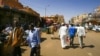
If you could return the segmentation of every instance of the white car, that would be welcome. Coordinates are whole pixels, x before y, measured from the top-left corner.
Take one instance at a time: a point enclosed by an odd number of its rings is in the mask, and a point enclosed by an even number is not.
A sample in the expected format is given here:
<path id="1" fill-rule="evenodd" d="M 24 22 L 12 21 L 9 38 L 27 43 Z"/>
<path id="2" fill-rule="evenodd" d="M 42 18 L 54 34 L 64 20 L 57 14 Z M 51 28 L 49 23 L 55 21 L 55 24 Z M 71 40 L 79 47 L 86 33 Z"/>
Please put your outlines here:
<path id="1" fill-rule="evenodd" d="M 92 27 L 94 28 L 92 30 L 96 31 L 100 31 L 100 26 L 96 27 Z"/>

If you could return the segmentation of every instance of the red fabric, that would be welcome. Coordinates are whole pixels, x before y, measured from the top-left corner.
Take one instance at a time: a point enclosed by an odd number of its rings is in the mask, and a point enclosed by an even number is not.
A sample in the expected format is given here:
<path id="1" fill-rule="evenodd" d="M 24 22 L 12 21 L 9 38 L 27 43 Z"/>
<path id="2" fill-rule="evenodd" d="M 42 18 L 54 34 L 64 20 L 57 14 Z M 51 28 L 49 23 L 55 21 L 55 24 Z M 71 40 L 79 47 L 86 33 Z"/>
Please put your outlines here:
<path id="1" fill-rule="evenodd" d="M 70 42 L 70 40 L 67 36 L 66 41 L 69 42 Z"/>

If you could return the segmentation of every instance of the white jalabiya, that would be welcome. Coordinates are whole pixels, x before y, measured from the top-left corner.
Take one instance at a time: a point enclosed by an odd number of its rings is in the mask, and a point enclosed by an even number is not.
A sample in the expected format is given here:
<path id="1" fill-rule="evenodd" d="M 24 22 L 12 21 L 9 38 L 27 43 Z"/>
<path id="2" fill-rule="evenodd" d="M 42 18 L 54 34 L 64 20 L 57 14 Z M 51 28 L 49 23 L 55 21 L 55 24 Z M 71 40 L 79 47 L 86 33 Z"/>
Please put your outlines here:
<path id="1" fill-rule="evenodd" d="M 77 35 L 80 36 L 85 36 L 85 28 L 81 26 L 79 27 L 77 27 Z"/>
<path id="2" fill-rule="evenodd" d="M 67 32 L 68 30 L 66 26 L 61 26 L 59 30 L 59 32 L 61 43 L 61 47 L 64 48 L 67 46 L 66 40 L 67 36 Z"/>
<path id="3" fill-rule="evenodd" d="M 83 43 L 83 38 L 85 35 L 85 28 L 81 26 L 80 26 L 78 27 L 77 28 L 77 33 L 79 41 L 80 47 L 82 47 Z"/>

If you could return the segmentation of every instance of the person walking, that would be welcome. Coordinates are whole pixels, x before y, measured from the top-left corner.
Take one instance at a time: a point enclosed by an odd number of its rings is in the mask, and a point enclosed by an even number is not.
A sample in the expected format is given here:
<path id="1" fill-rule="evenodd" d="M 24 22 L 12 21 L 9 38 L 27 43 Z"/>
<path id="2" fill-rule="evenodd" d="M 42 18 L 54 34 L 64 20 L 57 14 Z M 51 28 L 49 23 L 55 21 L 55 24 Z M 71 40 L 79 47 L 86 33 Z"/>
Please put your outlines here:
<path id="1" fill-rule="evenodd" d="M 70 46 L 74 47 L 72 46 L 74 46 L 73 41 L 74 43 L 74 38 L 77 30 L 74 26 L 72 23 L 68 30 L 68 33 L 70 41 Z"/>
<path id="2" fill-rule="evenodd" d="M 54 24 L 50 26 L 50 29 L 51 39 L 54 39 Z"/>
<path id="3" fill-rule="evenodd" d="M 34 55 L 39 56 L 40 56 L 40 39 L 39 35 L 38 30 L 33 27 L 35 26 L 31 24 L 30 26 L 29 24 L 29 30 L 30 28 L 28 36 L 26 40 L 29 45 L 31 48 L 30 56 L 36 56 Z"/>
<path id="4" fill-rule="evenodd" d="M 14 20 L 14 26 L 12 31 L 8 39 L 8 41 L 7 45 L 11 45 L 12 49 L 12 56 L 22 56 L 21 53 L 21 48 L 20 48 L 22 41 L 24 32 L 18 20 Z M 11 52 L 10 50 L 9 52 Z"/>
<path id="5" fill-rule="evenodd" d="M 83 48 L 83 39 L 85 36 L 85 28 L 83 26 L 79 25 L 78 24 L 77 31 L 77 35 L 79 40 L 80 48 Z"/>
<path id="6" fill-rule="evenodd" d="M 62 23 L 62 25 L 59 30 L 59 34 L 61 42 L 61 46 L 63 49 L 66 48 L 67 44 L 66 41 L 68 28 L 66 27 L 64 23 Z"/>
<path id="7" fill-rule="evenodd" d="M 89 27 L 88 23 L 85 23 L 85 28 L 87 33 L 89 28 Z"/>

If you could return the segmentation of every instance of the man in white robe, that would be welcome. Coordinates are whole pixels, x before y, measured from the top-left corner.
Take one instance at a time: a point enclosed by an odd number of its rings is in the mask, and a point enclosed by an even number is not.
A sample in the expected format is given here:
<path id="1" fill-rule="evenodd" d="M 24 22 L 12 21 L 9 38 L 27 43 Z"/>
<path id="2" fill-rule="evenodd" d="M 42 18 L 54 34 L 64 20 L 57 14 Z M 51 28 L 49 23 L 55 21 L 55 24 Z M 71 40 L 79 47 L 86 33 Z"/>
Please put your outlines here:
<path id="1" fill-rule="evenodd" d="M 64 25 L 66 24 L 62 24 L 62 25 L 59 30 L 59 34 L 61 42 L 61 46 L 62 48 L 66 48 L 67 44 L 66 41 L 68 28 Z"/>
<path id="2" fill-rule="evenodd" d="M 77 31 L 78 38 L 79 40 L 80 48 L 83 48 L 83 39 L 85 36 L 85 28 L 83 26 L 79 25 L 78 24 Z"/>

